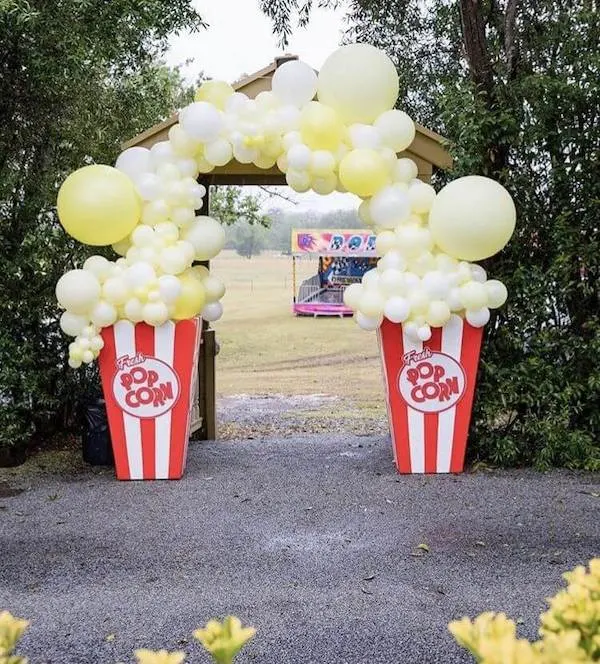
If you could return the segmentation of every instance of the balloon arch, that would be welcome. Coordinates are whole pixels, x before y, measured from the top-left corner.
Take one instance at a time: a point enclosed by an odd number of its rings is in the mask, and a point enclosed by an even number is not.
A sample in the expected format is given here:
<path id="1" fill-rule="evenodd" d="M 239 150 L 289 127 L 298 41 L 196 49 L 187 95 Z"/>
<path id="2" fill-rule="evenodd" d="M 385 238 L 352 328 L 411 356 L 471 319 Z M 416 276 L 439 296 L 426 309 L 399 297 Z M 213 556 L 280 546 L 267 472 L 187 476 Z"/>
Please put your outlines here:
<path id="1" fill-rule="evenodd" d="M 262 92 L 252 99 L 222 81 L 206 80 L 196 92 L 195 101 L 180 111 L 179 121 L 170 128 L 167 139 L 150 148 L 130 147 L 119 156 L 114 166 L 88 165 L 71 174 L 60 187 L 57 204 L 58 217 L 66 232 L 83 243 L 98 246 L 110 245 L 120 257 L 113 261 L 93 255 L 80 268 L 66 273 L 57 284 L 56 295 L 63 312 L 60 322 L 63 331 L 74 338 L 69 347 L 69 366 L 76 368 L 95 360 L 106 342 L 102 331 L 125 321 L 159 328 L 167 323 L 201 318 L 208 322 L 220 319 L 225 286 L 205 267 L 193 264 L 214 258 L 225 245 L 225 232 L 218 220 L 195 213 L 202 208 L 208 191 L 197 179 L 233 161 L 266 170 L 278 169 L 294 191 L 326 195 L 335 191 L 351 192 L 360 198 L 359 217 L 376 232 L 379 264 L 343 294 L 345 303 L 354 310 L 356 323 L 365 330 L 378 330 L 384 321 L 400 325 L 408 342 L 423 343 L 458 318 L 479 329 L 490 319 L 490 308 L 500 307 L 507 298 L 506 288 L 473 262 L 500 252 L 512 235 L 517 217 L 510 194 L 495 181 L 478 176 L 460 177 L 437 193 L 432 186 L 418 179 L 418 166 L 411 158 L 397 156 L 412 145 L 416 132 L 414 121 L 403 111 L 395 109 L 399 87 L 396 69 L 385 53 L 365 43 L 342 46 L 327 59 L 319 73 L 299 60 L 288 60 L 274 71 L 271 90 Z"/>

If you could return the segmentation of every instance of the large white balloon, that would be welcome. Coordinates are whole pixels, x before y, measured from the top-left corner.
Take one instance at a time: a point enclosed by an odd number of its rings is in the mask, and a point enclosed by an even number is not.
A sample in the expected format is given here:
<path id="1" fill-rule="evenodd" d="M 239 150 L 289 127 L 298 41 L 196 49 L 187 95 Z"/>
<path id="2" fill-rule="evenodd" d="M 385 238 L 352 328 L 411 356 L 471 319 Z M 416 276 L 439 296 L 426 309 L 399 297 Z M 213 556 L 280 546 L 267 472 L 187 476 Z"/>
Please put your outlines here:
<path id="1" fill-rule="evenodd" d="M 224 128 L 224 123 L 221 111 L 208 102 L 194 102 L 184 109 L 180 122 L 183 130 L 194 139 L 204 142 L 209 142 L 218 138 L 220 131 Z"/>
<path id="2" fill-rule="evenodd" d="M 120 154 L 115 163 L 115 167 L 127 175 L 134 180 L 143 174 L 151 170 L 151 163 L 150 150 L 142 147 L 133 147 L 127 149 Z"/>
<path id="3" fill-rule="evenodd" d="M 82 330 L 90 323 L 88 317 L 72 313 L 69 311 L 64 311 L 60 319 L 60 326 L 63 332 L 69 336 L 76 337 L 81 334 Z"/>
<path id="4" fill-rule="evenodd" d="M 220 223 L 212 217 L 206 216 L 198 216 L 193 224 L 183 232 L 182 239 L 190 243 L 194 248 L 196 252 L 195 260 L 209 260 L 213 258 L 221 251 L 225 244 L 226 240 L 226 234 L 224 229 Z"/>
<path id="5" fill-rule="evenodd" d="M 374 125 L 378 132 L 384 145 L 391 148 L 396 152 L 402 152 L 408 148 L 415 138 L 416 130 L 413 120 L 403 111 L 393 109 L 383 112 L 376 120 Z"/>
<path id="6" fill-rule="evenodd" d="M 313 69 L 307 64 L 299 60 L 290 60 L 277 68 L 273 75 L 271 85 L 273 93 L 282 104 L 290 104 L 299 108 L 313 99 L 317 90 L 317 76 Z"/>
<path id="7" fill-rule="evenodd" d="M 66 310 L 76 314 L 86 314 L 93 308 L 99 299 L 101 292 L 101 287 L 99 281 L 92 273 L 85 270 L 75 269 L 68 272 L 59 279 L 56 288 L 56 296 L 59 303 Z"/>

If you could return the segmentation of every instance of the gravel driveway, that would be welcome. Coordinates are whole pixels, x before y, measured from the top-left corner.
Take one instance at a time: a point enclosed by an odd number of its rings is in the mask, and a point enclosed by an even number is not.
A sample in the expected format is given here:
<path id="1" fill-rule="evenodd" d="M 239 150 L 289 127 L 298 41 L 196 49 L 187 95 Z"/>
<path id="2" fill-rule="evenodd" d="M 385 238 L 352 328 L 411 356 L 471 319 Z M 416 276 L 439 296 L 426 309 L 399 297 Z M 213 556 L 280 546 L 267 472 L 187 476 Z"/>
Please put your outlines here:
<path id="1" fill-rule="evenodd" d="M 469 662 L 445 628 L 449 619 L 490 609 L 505 611 L 519 621 L 522 635 L 534 637 L 544 598 L 558 589 L 562 572 L 600 553 L 599 476 L 561 472 L 481 472 L 456 476 L 399 477 L 392 467 L 389 443 L 384 436 L 310 435 L 247 441 L 192 444 L 186 477 L 180 482 L 118 483 L 108 471 L 81 470 L 69 475 L 0 471 L 0 605 L 33 622 L 22 648 L 33 664 L 132 662 L 132 649 L 142 646 L 185 649 L 195 663 L 209 660 L 191 640 L 191 631 L 211 617 L 234 613 L 258 629 L 258 635 L 239 662 L 283 664 Z"/>

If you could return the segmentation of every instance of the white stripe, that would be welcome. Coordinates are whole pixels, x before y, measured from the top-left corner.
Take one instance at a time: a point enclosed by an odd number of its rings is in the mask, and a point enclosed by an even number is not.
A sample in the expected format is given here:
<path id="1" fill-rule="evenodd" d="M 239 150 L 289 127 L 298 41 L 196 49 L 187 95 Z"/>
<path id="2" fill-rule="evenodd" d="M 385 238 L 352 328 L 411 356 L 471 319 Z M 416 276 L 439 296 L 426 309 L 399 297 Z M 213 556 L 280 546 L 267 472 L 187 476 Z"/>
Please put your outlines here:
<path id="1" fill-rule="evenodd" d="M 187 417 L 187 423 L 183 461 L 183 472 L 186 468 L 187 462 L 188 445 L 191 433 L 191 421 L 192 403 L 194 396 L 193 387 L 198 378 L 198 366 L 202 328 L 202 317 L 197 317 L 194 321 L 196 324 L 194 347 L 192 363 L 193 362 L 192 374 L 189 389 L 189 403 Z"/>
<path id="2" fill-rule="evenodd" d="M 438 431 L 437 452 L 436 469 L 438 473 L 448 473 L 450 470 L 456 411 L 456 406 L 440 413 L 438 417 Z M 463 319 L 458 316 L 452 316 L 449 321 L 442 330 L 442 335 L 441 352 L 451 356 L 460 363 L 463 327 Z"/>
<path id="3" fill-rule="evenodd" d="M 418 411 L 407 405 L 408 425 L 408 429 L 411 463 L 411 473 L 425 473 L 425 448 L 424 413 Z M 407 337 L 403 328 L 403 340 L 404 354 L 408 353 L 412 350 L 420 353 L 423 349 L 423 343 L 420 341 L 416 342 Z"/>
<path id="4" fill-rule="evenodd" d="M 130 479 L 143 479 L 142 445 L 141 438 L 141 424 L 139 419 L 123 412 L 123 419 L 130 475 Z M 117 359 L 123 355 L 134 356 L 136 352 L 135 343 L 135 327 L 130 321 L 118 321 L 114 326 L 116 354 Z"/>
<path id="5" fill-rule="evenodd" d="M 165 413 L 155 418 L 155 475 L 156 479 L 167 479 L 169 474 L 169 467 L 171 440 L 171 419 L 172 411 L 170 410 Z M 169 321 L 159 327 L 155 328 L 155 357 L 161 360 L 173 368 L 174 361 L 175 324 Z"/>
<path id="6" fill-rule="evenodd" d="M 382 372 L 385 392 L 386 405 L 391 438 L 394 462 L 397 466 L 398 464 L 396 446 L 396 438 L 394 429 L 392 413 L 390 405 L 390 386 L 385 357 L 381 327 L 377 328 L 377 336 L 381 359 Z"/>

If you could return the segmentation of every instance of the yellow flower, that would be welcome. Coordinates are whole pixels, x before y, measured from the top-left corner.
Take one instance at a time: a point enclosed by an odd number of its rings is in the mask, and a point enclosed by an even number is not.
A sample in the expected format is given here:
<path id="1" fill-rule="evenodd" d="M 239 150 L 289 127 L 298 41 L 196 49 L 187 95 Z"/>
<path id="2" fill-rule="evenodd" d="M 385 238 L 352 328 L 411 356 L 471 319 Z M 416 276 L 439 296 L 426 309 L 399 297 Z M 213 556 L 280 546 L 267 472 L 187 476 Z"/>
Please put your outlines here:
<path id="1" fill-rule="evenodd" d="M 21 619 L 15 617 L 7 611 L 0 612 L 0 662 L 5 658 L 11 655 L 17 643 L 29 625 L 28 621 Z M 16 664 L 20 662 L 25 664 L 26 660 L 22 658 L 13 658 L 12 661 Z"/>
<path id="2" fill-rule="evenodd" d="M 153 651 L 145 649 L 137 649 L 135 654 L 138 664 L 182 664 L 185 659 L 185 653 L 180 651 L 174 652 L 168 652 L 165 650 Z"/>
<path id="3" fill-rule="evenodd" d="M 256 630 L 251 627 L 242 627 L 241 622 L 238 618 L 231 616 L 227 616 L 221 624 L 215 620 L 210 620 L 203 629 L 199 629 L 194 632 L 194 636 L 212 656 L 215 664 L 231 664 L 237 654 L 248 640 L 249 641 L 255 634 Z"/>

